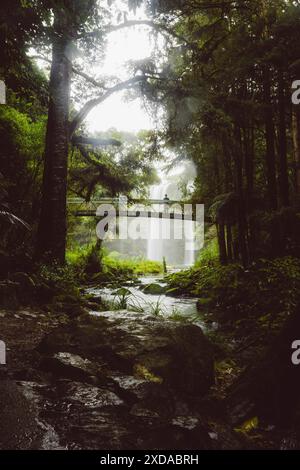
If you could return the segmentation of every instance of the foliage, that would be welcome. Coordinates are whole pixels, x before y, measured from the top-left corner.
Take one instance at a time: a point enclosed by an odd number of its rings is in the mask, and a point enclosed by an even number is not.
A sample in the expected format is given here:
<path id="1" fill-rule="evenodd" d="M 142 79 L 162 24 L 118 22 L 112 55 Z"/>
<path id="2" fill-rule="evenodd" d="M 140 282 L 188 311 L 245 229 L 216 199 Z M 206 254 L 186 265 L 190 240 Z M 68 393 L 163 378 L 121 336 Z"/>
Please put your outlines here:
<path id="1" fill-rule="evenodd" d="M 67 251 L 67 260 L 70 265 L 76 267 L 83 274 L 91 275 L 92 274 L 103 274 L 103 280 L 106 276 L 107 281 L 116 280 L 116 274 L 118 280 L 134 277 L 138 275 L 151 274 L 157 274 L 162 272 L 162 264 L 158 262 L 148 260 L 138 257 L 134 259 L 123 258 L 119 253 L 115 252 L 108 253 L 103 249 L 99 250 L 93 245 L 91 246 L 87 245 L 83 247 L 78 247 Z"/>
<path id="2" fill-rule="evenodd" d="M 201 250 L 197 260 L 196 259 L 195 267 L 200 266 L 208 264 L 214 264 L 218 260 L 219 256 L 218 242 L 214 232 L 213 230 L 213 237 L 211 231 L 206 237 L 205 247 Z"/>
<path id="3" fill-rule="evenodd" d="M 132 272 L 137 275 L 154 274 L 158 274 L 162 273 L 162 265 L 160 262 L 148 260 L 142 257 L 132 258 L 122 258 L 117 252 L 112 252 L 103 257 L 103 263 L 107 268 L 116 268 L 114 269 L 122 268 Z"/>
<path id="4" fill-rule="evenodd" d="M 120 288 L 114 292 L 113 291 L 114 299 L 114 303 L 116 308 L 119 309 L 127 309 L 128 307 L 128 301 L 132 295 L 131 291 L 130 290 L 123 287 L 124 288 Z"/>
<path id="5" fill-rule="evenodd" d="M 300 299 L 300 261 L 296 258 L 284 257 L 271 260 L 262 259 L 254 263 L 246 270 L 237 264 L 222 266 L 217 262 L 199 266 L 186 271 L 173 274 L 168 276 L 169 288 L 178 293 L 190 294 L 200 298 L 203 302 L 199 301 L 199 308 L 205 310 L 213 307 L 221 319 L 232 322 L 245 318 L 254 317 L 260 317 L 267 321 L 275 320 L 277 315 L 289 316 L 295 309 Z"/>
<path id="6" fill-rule="evenodd" d="M 58 292 L 68 292 L 69 294 L 73 294 L 79 297 L 79 281 L 76 270 L 70 266 L 65 266 L 63 267 L 58 264 L 50 265 L 39 265 L 37 270 L 36 275 L 40 282 L 44 282 L 48 289 L 49 288 L 55 289 Z"/>
<path id="7" fill-rule="evenodd" d="M 257 222 L 252 216 L 258 210 L 268 214 L 291 205 L 300 189 L 296 182 L 295 159 L 299 159 L 298 144 L 300 128 L 298 111 L 290 106 L 290 84 L 299 76 L 299 52 L 296 46 L 299 41 L 299 6 L 291 1 L 240 0 L 236 2 L 170 2 L 157 2 L 154 10 L 161 23 L 168 26 L 170 34 L 168 47 L 162 64 L 156 66 L 156 71 L 164 78 L 158 82 L 152 81 L 145 93 L 154 104 L 163 103 L 165 113 L 164 128 L 160 133 L 161 140 L 178 154 L 193 161 L 198 171 L 192 201 L 205 203 L 207 210 L 212 206 L 216 223 L 220 228 L 219 235 L 220 257 L 222 262 L 242 261 L 244 266 L 261 256 L 269 256 L 272 247 L 272 255 L 290 254 L 288 240 L 284 240 L 285 248 L 275 252 L 271 234 L 265 234 L 269 241 L 255 249 L 260 242 L 260 233 L 255 234 Z M 296 119 L 296 132 L 291 125 L 292 119 Z M 223 196 L 232 194 L 230 200 Z"/>
<path id="8" fill-rule="evenodd" d="M 94 138 L 102 140 L 104 142 L 117 142 L 119 145 L 105 145 L 101 148 L 88 145 L 78 145 L 73 149 L 72 154 L 70 170 L 70 191 L 80 197 L 88 201 L 92 198 L 104 196 L 115 196 L 121 193 L 129 196 L 133 190 L 141 197 L 147 196 L 147 192 L 149 185 L 154 184 L 157 180 L 156 172 L 153 167 L 154 149 L 153 151 L 153 132 L 140 132 L 137 136 L 129 133 L 122 133 L 114 130 L 104 133 L 97 133 Z"/>
<path id="9" fill-rule="evenodd" d="M 160 298 L 155 301 L 156 302 L 149 302 L 149 304 L 150 314 L 156 317 L 160 317 L 163 316 L 164 310 L 162 305 L 162 301 Z"/>
<path id="10" fill-rule="evenodd" d="M 45 119 L 42 115 L 39 120 L 34 121 L 26 115 L 9 106 L 0 106 L 0 138 L 2 143 L 0 153 L 0 164 L 1 168 L 0 183 L 0 208 L 2 215 L 0 247 L 11 255 L 19 254 L 21 259 L 26 251 L 30 252 L 32 231 L 28 229 L 30 224 L 32 229 L 36 221 L 37 213 L 33 209 L 37 207 L 41 178 L 40 170 L 43 152 L 45 128 Z"/>

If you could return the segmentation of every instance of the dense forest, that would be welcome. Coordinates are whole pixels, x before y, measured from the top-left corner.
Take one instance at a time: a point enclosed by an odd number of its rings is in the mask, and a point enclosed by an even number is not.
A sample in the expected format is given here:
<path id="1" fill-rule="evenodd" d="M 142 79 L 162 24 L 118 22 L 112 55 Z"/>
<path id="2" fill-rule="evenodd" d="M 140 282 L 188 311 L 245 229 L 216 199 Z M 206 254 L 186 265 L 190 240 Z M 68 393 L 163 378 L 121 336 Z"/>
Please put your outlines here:
<path id="1" fill-rule="evenodd" d="M 6 89 L 6 98 L 0 105 L 0 339 L 6 349 L 6 360 L 0 360 L 0 403 L 3 425 L 0 434 L 0 449 L 197 449 L 300 449 L 299 355 L 300 333 L 300 4 L 295 0 L 4 0 L 0 4 L 0 79 Z M 204 244 L 188 266 L 175 266 L 168 260 L 168 246 L 154 259 L 141 254 L 139 242 L 125 243 L 126 257 L 96 237 L 97 216 L 89 217 L 94 201 L 115 201 L 124 195 L 133 211 L 135 202 L 149 204 L 152 188 L 160 182 L 162 167 L 173 184 L 181 187 L 181 203 L 205 206 Z M 153 121 L 152 128 L 131 132 L 116 128 L 92 130 L 88 122 L 93 112 L 118 94 L 123 92 L 128 103 L 138 99 Z M 118 76 L 101 73 L 101 65 L 110 52 L 110 36 L 131 30 L 148 35 L 153 46 L 146 58 L 130 60 Z M 193 168 L 194 177 L 189 174 L 173 176 L 173 168 Z"/>

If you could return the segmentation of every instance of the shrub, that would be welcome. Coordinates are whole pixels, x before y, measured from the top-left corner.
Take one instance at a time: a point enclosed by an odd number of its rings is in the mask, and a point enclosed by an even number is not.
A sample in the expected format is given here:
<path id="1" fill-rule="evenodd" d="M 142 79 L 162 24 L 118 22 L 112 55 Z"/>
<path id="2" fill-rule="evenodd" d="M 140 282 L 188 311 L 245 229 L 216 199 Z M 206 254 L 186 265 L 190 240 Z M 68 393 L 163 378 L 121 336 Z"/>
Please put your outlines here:
<path id="1" fill-rule="evenodd" d="M 189 294 L 204 299 L 208 299 L 208 302 L 202 302 L 201 306 L 205 305 L 210 308 L 214 307 L 224 319 L 236 319 L 259 315 L 270 315 L 274 317 L 278 314 L 290 315 L 300 300 L 300 260 L 292 257 L 284 257 L 271 260 L 261 259 L 246 270 L 237 264 L 222 266 L 216 262 L 209 265 L 203 265 L 169 276 L 168 280 L 169 288 L 178 293 Z"/>
<path id="2" fill-rule="evenodd" d="M 132 278 L 138 275 L 151 274 L 158 274 L 163 271 L 163 267 L 161 263 L 153 261 L 150 261 L 140 257 L 134 258 L 124 258 L 117 252 L 107 253 L 105 249 L 100 249 L 92 245 L 86 245 L 83 247 L 78 247 L 72 250 L 67 250 L 67 261 L 69 265 L 74 267 L 82 277 L 86 277 L 88 278 L 94 275 L 98 275 L 98 278 L 108 282 L 116 279 L 116 276 L 124 280 Z"/>

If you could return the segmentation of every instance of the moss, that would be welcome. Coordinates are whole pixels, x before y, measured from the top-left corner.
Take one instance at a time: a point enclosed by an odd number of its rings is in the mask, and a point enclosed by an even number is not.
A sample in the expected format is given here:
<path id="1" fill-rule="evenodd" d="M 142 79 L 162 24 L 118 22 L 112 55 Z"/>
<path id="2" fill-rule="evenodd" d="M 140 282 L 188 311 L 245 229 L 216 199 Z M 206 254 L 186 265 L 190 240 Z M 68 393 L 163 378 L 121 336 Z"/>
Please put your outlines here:
<path id="1" fill-rule="evenodd" d="M 157 383 L 161 384 L 163 381 L 164 380 L 160 377 L 154 374 L 150 371 L 143 365 L 141 364 L 135 364 L 134 369 L 134 375 L 139 378 L 142 378 L 148 381 L 149 382 Z"/>
<path id="2" fill-rule="evenodd" d="M 147 294 L 156 295 L 160 295 L 165 293 L 166 289 L 166 287 L 156 283 L 151 283 L 144 287 L 143 292 Z"/>

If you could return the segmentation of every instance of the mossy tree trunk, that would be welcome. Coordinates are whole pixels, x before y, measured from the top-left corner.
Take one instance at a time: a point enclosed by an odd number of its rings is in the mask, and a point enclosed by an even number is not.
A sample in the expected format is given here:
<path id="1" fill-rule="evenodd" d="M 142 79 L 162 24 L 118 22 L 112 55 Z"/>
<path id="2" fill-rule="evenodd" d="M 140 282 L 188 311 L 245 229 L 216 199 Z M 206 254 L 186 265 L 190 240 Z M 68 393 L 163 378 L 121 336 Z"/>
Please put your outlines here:
<path id="1" fill-rule="evenodd" d="M 69 29 L 68 16 L 62 8 L 55 13 L 54 27 L 55 33 L 52 50 L 52 62 L 49 89 L 50 93 L 46 139 L 44 171 L 42 190 L 42 201 L 37 240 L 37 259 L 55 260 L 61 264 L 65 262 L 66 234 L 66 202 L 69 137 L 68 133 L 71 72 L 72 66 L 70 58 L 71 44 L 71 35 Z"/>

